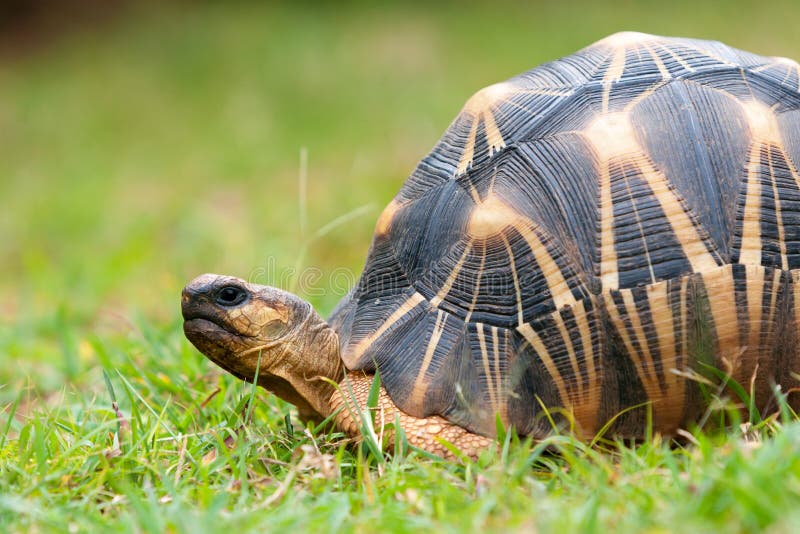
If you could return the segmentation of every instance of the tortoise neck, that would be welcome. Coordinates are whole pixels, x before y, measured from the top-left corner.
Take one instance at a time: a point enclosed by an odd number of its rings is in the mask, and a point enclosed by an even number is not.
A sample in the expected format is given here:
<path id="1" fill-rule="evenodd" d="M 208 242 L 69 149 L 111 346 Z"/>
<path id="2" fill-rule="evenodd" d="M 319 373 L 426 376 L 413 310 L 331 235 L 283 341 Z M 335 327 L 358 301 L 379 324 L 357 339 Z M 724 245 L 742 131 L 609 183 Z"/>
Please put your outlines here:
<path id="1" fill-rule="evenodd" d="M 331 412 L 329 401 L 336 388 L 334 384 L 338 384 L 344 376 L 345 369 L 340 357 L 338 334 L 312 309 L 309 314 L 297 330 L 299 333 L 295 339 L 288 343 L 284 350 L 293 353 L 290 358 L 282 358 L 289 364 L 271 368 L 269 374 L 258 380 L 259 384 L 297 407 L 301 419 L 320 421 L 329 416 Z"/>

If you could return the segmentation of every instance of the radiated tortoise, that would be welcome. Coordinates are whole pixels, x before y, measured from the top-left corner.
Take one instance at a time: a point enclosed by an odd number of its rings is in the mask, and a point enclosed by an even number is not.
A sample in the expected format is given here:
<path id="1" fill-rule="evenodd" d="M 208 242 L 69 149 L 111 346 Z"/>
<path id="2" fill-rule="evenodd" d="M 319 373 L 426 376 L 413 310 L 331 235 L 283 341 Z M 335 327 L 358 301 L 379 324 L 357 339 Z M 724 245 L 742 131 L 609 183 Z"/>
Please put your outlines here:
<path id="1" fill-rule="evenodd" d="M 571 424 L 582 436 L 591 437 L 610 420 L 610 435 L 642 437 L 648 424 L 667 436 L 701 416 L 706 402 L 700 378 L 726 375 L 750 393 L 761 411 L 774 405 L 774 385 L 788 393 L 798 386 L 800 355 L 800 66 L 790 59 L 758 56 L 716 42 L 630 33 L 617 33 L 580 51 L 477 92 L 378 218 L 366 265 L 356 286 L 325 322 L 304 300 L 277 288 L 254 285 L 230 276 L 202 275 L 185 287 L 182 299 L 186 335 L 203 354 L 241 379 L 252 381 L 260 358 L 258 384 L 296 405 L 303 419 L 320 419 L 334 413 L 339 428 L 356 435 L 358 426 L 342 397 L 364 403 L 375 368 L 381 372 L 383 421 L 392 422 L 397 413 L 411 445 L 446 454 L 439 437 L 473 455 L 492 441 L 498 419 L 521 435 L 544 436 L 557 424 Z M 339 389 L 320 377 L 346 382 Z"/>

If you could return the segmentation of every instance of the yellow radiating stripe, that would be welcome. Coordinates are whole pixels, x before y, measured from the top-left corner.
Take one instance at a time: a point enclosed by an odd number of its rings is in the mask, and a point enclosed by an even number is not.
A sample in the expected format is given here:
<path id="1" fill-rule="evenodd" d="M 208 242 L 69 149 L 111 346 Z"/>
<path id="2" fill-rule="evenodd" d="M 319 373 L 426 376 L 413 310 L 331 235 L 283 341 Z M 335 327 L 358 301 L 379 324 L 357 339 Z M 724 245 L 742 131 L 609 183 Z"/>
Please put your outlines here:
<path id="1" fill-rule="evenodd" d="M 735 295 L 735 285 L 733 277 L 733 270 L 731 265 L 727 265 L 722 268 L 702 275 L 703 282 L 706 290 L 706 296 L 710 305 L 719 352 L 718 357 L 724 357 L 731 361 L 736 359 L 740 350 L 739 333 L 739 325 Z M 748 280 L 748 292 L 750 284 Z"/>
<path id="2" fill-rule="evenodd" d="M 475 186 L 472 181 L 468 181 L 471 196 L 473 200 L 476 205 L 480 205 L 482 202 L 480 195 L 475 187 Z"/>
<path id="3" fill-rule="evenodd" d="M 463 174 L 468 168 L 473 159 L 477 133 L 477 130 L 479 122 L 479 116 L 474 116 L 472 119 L 472 123 L 469 134 L 456 170 L 456 174 L 459 175 Z"/>
<path id="4" fill-rule="evenodd" d="M 395 310 L 377 330 L 363 339 L 354 346 L 347 359 L 360 357 L 369 346 L 376 340 L 387 330 L 400 320 L 404 316 L 426 299 L 419 293 L 415 292 Z"/>
<path id="5" fill-rule="evenodd" d="M 486 137 L 489 148 L 489 155 L 492 155 L 506 146 L 506 144 L 500 131 L 495 121 L 494 115 L 490 108 L 483 111 L 483 117 Z"/>
<path id="6" fill-rule="evenodd" d="M 779 65 L 781 64 L 786 65 L 786 73 L 781 83 L 787 85 L 793 70 L 797 74 L 799 83 L 798 84 L 798 92 L 800 92 L 800 66 L 794 61 L 790 59 L 786 58 L 774 58 L 776 59 L 775 63 Z"/>
<path id="7" fill-rule="evenodd" d="M 767 337 L 765 346 L 769 346 L 768 334 L 773 325 L 774 314 L 776 310 L 776 300 L 779 287 L 780 271 L 776 270 L 773 273 L 773 283 L 770 296 L 770 302 L 766 310 L 767 314 L 764 318 L 764 300 L 766 285 L 766 269 L 759 266 L 747 266 L 746 271 L 746 278 L 748 319 L 750 326 L 747 349 L 745 353 L 759 359 L 761 351 L 765 347 L 761 337 Z M 750 376 L 742 376 L 739 380 L 749 380 Z"/>
<path id="8" fill-rule="evenodd" d="M 576 301 L 569 286 L 560 269 L 554 259 L 550 254 L 533 228 L 533 223 L 521 216 L 513 223 L 515 228 L 527 242 L 530 249 L 531 249 L 545 279 L 555 305 L 557 310 L 566 305 L 574 305 Z"/>
<path id="9" fill-rule="evenodd" d="M 493 383 L 491 370 L 484 332 L 484 323 L 476 323 L 476 325 L 484 370 L 487 385 L 489 390 L 490 401 L 496 413 L 498 405 Z"/>
<path id="10" fill-rule="evenodd" d="M 601 241 L 601 263 L 600 267 L 601 283 L 604 290 L 618 289 L 619 285 L 618 259 L 615 245 L 613 201 L 611 190 L 610 168 L 608 160 L 600 160 L 600 193 Z"/>
<path id="11" fill-rule="evenodd" d="M 424 394 L 427 390 L 425 383 L 425 377 L 430 364 L 436 349 L 440 341 L 446 322 L 446 314 L 442 311 L 438 309 L 436 320 L 431 337 L 427 346 L 425 354 L 412 390 L 411 399 L 412 405 L 419 406 L 424 400 Z"/>
<path id="12" fill-rule="evenodd" d="M 781 282 L 782 272 L 778 270 L 773 270 L 773 282 L 771 290 L 771 299 L 769 311 L 770 311 L 770 317 L 768 323 L 770 329 L 774 328 L 775 324 L 775 317 L 778 312 L 777 300 L 781 286 L 780 287 Z M 772 335 L 773 330 L 770 330 L 770 335 Z"/>
<path id="13" fill-rule="evenodd" d="M 642 342 L 643 333 L 641 331 L 641 325 L 634 305 L 632 310 L 628 309 L 628 304 L 633 303 L 631 290 L 619 290 L 622 297 L 625 316 L 630 320 L 631 326 L 642 350 L 641 354 L 636 350 L 623 318 L 610 293 L 604 295 L 611 319 L 622 339 L 629 357 L 633 360 L 635 368 L 644 388 L 649 401 L 656 401 L 660 396 L 660 389 L 657 381 L 653 381 L 646 372 L 645 365 L 652 368 L 649 352 L 646 342 Z M 643 363 L 642 356 L 646 357 L 647 361 Z"/>
<path id="14" fill-rule="evenodd" d="M 676 338 L 674 328 L 673 312 L 668 300 L 668 283 L 664 281 L 648 287 L 647 295 L 652 321 L 656 334 L 662 366 L 662 373 L 668 385 L 675 375 L 668 371 L 670 363 L 674 363 L 676 352 Z"/>
<path id="15" fill-rule="evenodd" d="M 758 172 L 760 164 L 760 149 L 758 143 L 753 143 L 750 152 L 748 162 L 744 212 L 742 218 L 742 234 L 740 246 L 739 263 L 757 265 L 761 265 L 761 251 L 762 247 L 761 238 L 761 185 Z"/>
<path id="16" fill-rule="evenodd" d="M 760 266 L 746 266 L 747 310 L 748 314 L 747 321 L 749 328 L 746 346 L 741 349 L 734 355 L 728 358 L 734 362 L 734 380 L 743 385 L 749 384 L 758 362 L 768 357 L 765 350 L 773 345 L 772 339 L 778 294 L 780 289 L 781 270 L 772 271 L 772 285 L 769 291 L 769 302 L 764 306 L 764 300 L 767 295 L 767 269 Z"/>
<path id="17" fill-rule="evenodd" d="M 684 254 L 692 266 L 694 272 L 702 272 L 712 270 L 719 266 L 713 255 L 708 251 L 697 227 L 684 209 L 676 194 L 671 190 L 665 176 L 650 165 L 649 161 L 643 160 L 641 164 L 641 170 L 644 178 L 658 202 L 670 225 L 675 235 L 676 240 L 681 244 Z"/>
<path id="18" fill-rule="evenodd" d="M 612 60 L 603 77 L 603 84 L 604 86 L 602 98 L 602 111 L 607 112 L 609 108 L 610 91 L 613 83 L 618 81 L 622 76 L 625 67 L 627 50 L 625 46 L 620 46 L 614 50 Z"/>
<path id="19" fill-rule="evenodd" d="M 659 42 L 655 42 L 655 45 L 660 47 L 669 53 L 676 61 L 680 63 L 683 68 L 693 73 L 695 69 L 686 61 L 682 58 L 674 51 L 669 47 L 664 44 Z"/>
<path id="20" fill-rule="evenodd" d="M 670 78 L 671 76 L 668 70 L 661 59 L 658 55 L 648 43 L 642 43 L 642 46 L 647 50 L 649 54 L 652 58 L 658 69 L 663 78 Z"/>
<path id="21" fill-rule="evenodd" d="M 583 358 L 587 368 L 588 380 L 587 388 L 584 391 L 584 396 L 588 390 L 589 397 L 587 401 L 590 405 L 598 405 L 600 400 L 599 397 L 599 388 L 597 371 L 595 363 L 594 345 L 593 347 L 589 320 L 589 316 L 583 300 L 577 302 L 573 308 L 573 312 L 578 330 L 580 334 L 583 351 Z"/>
<path id="22" fill-rule="evenodd" d="M 695 45 L 687 42 L 683 42 L 682 44 L 687 47 L 693 49 L 701 54 L 713 59 L 727 66 L 737 66 L 725 59 L 705 49 L 702 49 Z"/>
<path id="23" fill-rule="evenodd" d="M 776 221 L 781 258 L 781 265 L 784 270 L 788 269 L 788 260 L 784 235 L 784 230 L 781 207 L 776 177 L 775 175 L 771 151 L 768 154 L 768 163 L 770 179 L 772 186 L 776 217 Z"/>
<path id="24" fill-rule="evenodd" d="M 572 340 L 560 314 L 557 310 L 552 316 L 566 347 L 570 362 L 575 378 L 575 382 L 577 386 L 577 395 L 582 399 L 584 395 L 584 384 L 580 370 L 579 361 L 578 363 Z"/>
<path id="25" fill-rule="evenodd" d="M 781 289 L 781 280 L 783 273 L 776 269 L 776 270 L 772 272 L 772 303 L 769 308 L 771 316 L 770 319 L 770 324 L 773 325 L 775 324 L 774 320 L 775 316 L 778 312 L 778 307 L 776 303 L 778 298 L 778 294 Z"/>
<path id="26" fill-rule="evenodd" d="M 661 363 L 661 374 L 666 384 L 667 388 L 661 400 L 671 399 L 667 402 L 659 402 L 659 410 L 655 414 L 662 428 L 673 430 L 677 428 L 681 422 L 684 408 L 685 396 L 685 380 L 677 375 L 673 370 L 683 371 L 677 368 L 676 335 L 675 336 L 673 311 L 668 298 L 668 283 L 664 281 L 649 287 L 647 295 L 652 320 L 656 333 Z M 680 313 L 684 313 L 685 309 L 681 308 Z"/>
<path id="27" fill-rule="evenodd" d="M 641 349 L 641 353 L 644 358 L 643 365 L 640 365 L 642 373 L 640 376 L 643 380 L 651 381 L 654 391 L 660 388 L 651 348 L 644 330 L 640 315 L 638 310 L 631 290 L 620 290 L 627 316 L 629 317 L 632 331 L 638 344 Z M 650 396 L 651 401 L 655 401 L 657 397 Z"/>
<path id="28" fill-rule="evenodd" d="M 794 315 L 793 319 L 796 327 L 795 341 L 796 344 L 800 344 L 800 270 L 791 270 L 790 272 L 792 277 L 793 287 L 793 302 L 794 310 L 793 308 Z"/>
<path id="29" fill-rule="evenodd" d="M 517 331 L 521 333 L 531 346 L 546 368 L 553 380 L 558 391 L 562 403 L 562 407 L 568 407 L 572 404 L 572 400 L 566 389 L 564 381 L 543 342 L 539 336 L 527 322 L 517 327 Z"/>
<path id="30" fill-rule="evenodd" d="M 462 255 L 437 295 L 432 298 L 430 302 L 432 307 L 437 307 L 442 302 L 449 292 L 458 276 L 462 268 L 466 258 L 470 251 L 473 243 L 470 240 L 465 247 L 465 249 Z"/>
<path id="31" fill-rule="evenodd" d="M 469 322 L 470 319 L 476 305 L 477 299 L 479 295 L 480 289 L 480 284 L 481 278 L 485 264 L 486 256 L 486 248 L 484 245 L 483 255 L 482 255 L 477 277 L 475 281 L 475 287 L 473 292 L 473 296 L 469 307 L 468 312 L 464 320 L 465 322 Z"/>
<path id="32" fill-rule="evenodd" d="M 500 364 L 500 356 L 499 347 L 498 328 L 492 325 L 492 335 L 494 358 L 494 378 L 496 382 L 496 390 L 499 404 L 495 409 L 495 413 L 499 414 L 503 422 L 507 422 L 507 401 L 503 385 L 503 373 L 501 373 Z"/>
<path id="33" fill-rule="evenodd" d="M 795 327 L 795 337 L 792 341 L 797 347 L 800 342 L 800 270 L 794 269 L 790 271 L 793 285 L 793 319 Z M 795 370 L 797 367 L 800 362 L 800 356 L 797 352 L 791 357 L 790 364 Z"/>
<path id="34" fill-rule="evenodd" d="M 506 234 L 501 234 L 502 239 L 506 248 L 509 258 L 509 262 L 512 272 L 512 273 L 517 301 L 518 315 L 518 325 L 523 325 L 523 315 L 522 298 L 514 256 L 509 242 L 505 235 Z"/>
<path id="35" fill-rule="evenodd" d="M 688 319 L 689 315 L 687 311 L 688 288 L 690 279 L 689 275 L 681 281 L 680 296 L 680 308 L 679 312 L 681 315 L 681 350 L 684 355 L 684 365 L 685 367 L 688 361 L 686 358 L 688 355 L 687 343 L 688 333 Z"/>
<path id="36" fill-rule="evenodd" d="M 587 368 L 588 381 L 584 389 L 583 402 L 577 404 L 574 409 L 575 415 L 581 425 L 584 436 L 589 437 L 594 435 L 599 425 L 606 421 L 599 421 L 598 417 L 601 401 L 601 391 L 603 386 L 595 364 L 595 355 L 589 322 L 589 316 L 584 301 L 578 301 L 573 309 L 577 328 L 580 333 L 583 350 L 583 361 Z"/>
<path id="37" fill-rule="evenodd" d="M 514 95 L 536 95 L 555 96 L 566 97 L 572 95 L 574 91 L 572 89 L 550 90 L 541 90 L 528 89 L 519 91 Z M 501 102 L 508 106 L 516 109 L 532 117 L 538 116 L 533 111 L 530 106 L 520 104 L 510 99 L 506 99 Z"/>

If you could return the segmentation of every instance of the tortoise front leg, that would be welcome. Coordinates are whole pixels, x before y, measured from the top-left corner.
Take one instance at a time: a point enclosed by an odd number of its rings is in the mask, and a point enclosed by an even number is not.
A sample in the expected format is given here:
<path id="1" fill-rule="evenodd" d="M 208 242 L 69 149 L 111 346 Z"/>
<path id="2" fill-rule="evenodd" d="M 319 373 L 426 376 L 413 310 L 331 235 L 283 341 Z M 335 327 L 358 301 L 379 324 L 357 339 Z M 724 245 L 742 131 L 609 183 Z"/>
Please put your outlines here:
<path id="1" fill-rule="evenodd" d="M 383 425 L 393 424 L 397 418 L 410 445 L 449 459 L 454 457 L 453 453 L 436 439 L 440 438 L 452 444 L 465 455 L 474 459 L 495 441 L 491 438 L 473 433 L 438 416 L 419 418 L 406 414 L 394 404 L 382 386 L 374 417 L 376 434 L 382 432 L 385 444 L 391 446 L 394 438 L 389 430 L 383 432 Z M 332 412 L 336 412 L 334 420 L 337 427 L 352 437 L 361 438 L 359 413 L 366 408 L 369 393 L 374 377 L 360 372 L 352 372 L 347 375 L 331 398 L 330 403 Z"/>

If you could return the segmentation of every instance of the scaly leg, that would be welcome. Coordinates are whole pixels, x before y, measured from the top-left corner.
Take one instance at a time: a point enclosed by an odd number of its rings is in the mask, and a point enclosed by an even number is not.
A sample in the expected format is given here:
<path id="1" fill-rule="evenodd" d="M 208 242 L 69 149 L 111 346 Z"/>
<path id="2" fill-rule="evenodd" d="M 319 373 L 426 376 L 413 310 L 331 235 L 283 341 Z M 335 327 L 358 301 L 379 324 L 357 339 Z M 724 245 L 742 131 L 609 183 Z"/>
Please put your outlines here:
<path id="1" fill-rule="evenodd" d="M 492 438 L 472 433 L 459 426 L 454 424 L 439 416 L 432 416 L 425 418 L 419 418 L 408 415 L 396 407 L 382 386 L 374 417 L 376 433 L 380 433 L 382 423 L 386 425 L 394 424 L 396 415 L 409 444 L 437 455 L 452 459 L 454 455 L 435 438 L 441 438 L 452 444 L 466 456 L 476 459 L 480 452 L 495 442 Z M 354 406 L 353 399 L 362 409 L 366 407 L 370 388 L 374 377 L 360 372 L 350 372 L 344 379 L 330 401 L 332 411 L 336 412 L 335 421 L 337 428 L 356 438 L 360 437 L 359 409 Z M 384 441 L 391 445 L 392 437 L 388 430 L 384 435 Z"/>

